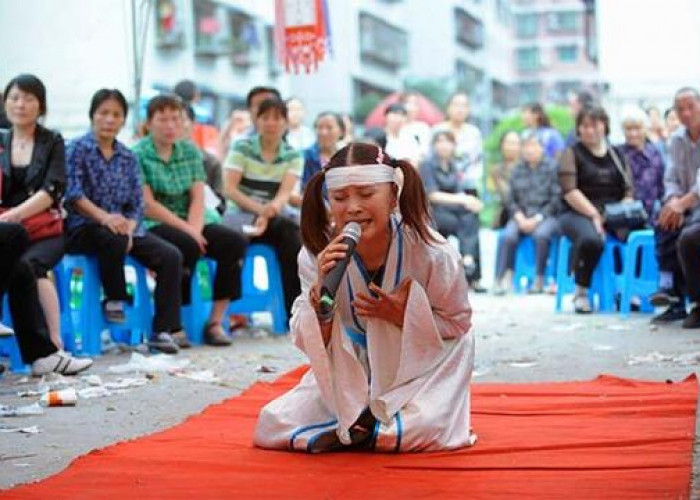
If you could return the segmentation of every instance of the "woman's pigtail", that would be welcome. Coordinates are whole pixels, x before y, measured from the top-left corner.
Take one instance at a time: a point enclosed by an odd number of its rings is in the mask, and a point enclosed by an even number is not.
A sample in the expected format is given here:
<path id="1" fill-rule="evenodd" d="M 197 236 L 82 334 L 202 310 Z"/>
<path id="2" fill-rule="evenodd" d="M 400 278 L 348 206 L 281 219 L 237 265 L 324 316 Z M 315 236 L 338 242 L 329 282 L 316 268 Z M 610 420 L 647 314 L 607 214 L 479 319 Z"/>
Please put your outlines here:
<path id="1" fill-rule="evenodd" d="M 431 221 L 430 208 L 427 196 L 424 189 L 422 181 L 417 171 L 409 162 L 402 160 L 392 160 L 393 166 L 402 170 L 404 180 L 403 186 L 399 200 L 399 206 L 404 223 L 414 230 L 426 244 L 436 243 L 437 241 L 429 229 Z"/>
<path id="2" fill-rule="evenodd" d="M 325 171 L 322 170 L 314 175 L 309 181 L 305 189 L 301 210 L 301 235 L 304 246 L 315 255 L 316 255 L 326 247 L 329 241 L 329 220 L 326 206 L 323 197 L 323 185 L 325 177 Z"/>

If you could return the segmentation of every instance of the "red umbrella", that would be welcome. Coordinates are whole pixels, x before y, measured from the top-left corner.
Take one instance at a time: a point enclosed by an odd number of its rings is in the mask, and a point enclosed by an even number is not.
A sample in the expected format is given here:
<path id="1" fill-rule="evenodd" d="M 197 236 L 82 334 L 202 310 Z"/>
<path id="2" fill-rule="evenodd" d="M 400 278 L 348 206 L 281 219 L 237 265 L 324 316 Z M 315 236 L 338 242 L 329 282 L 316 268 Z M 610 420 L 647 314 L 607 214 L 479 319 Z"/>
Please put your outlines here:
<path id="1" fill-rule="evenodd" d="M 388 96 L 378 104 L 376 108 L 369 113 L 364 123 L 366 128 L 380 128 L 384 126 L 385 122 L 384 116 L 386 108 L 390 105 L 398 102 L 403 92 L 394 92 Z M 444 120 L 444 114 L 434 103 L 424 96 L 420 94 L 416 94 L 419 111 L 417 119 L 423 121 L 431 126 Z"/>

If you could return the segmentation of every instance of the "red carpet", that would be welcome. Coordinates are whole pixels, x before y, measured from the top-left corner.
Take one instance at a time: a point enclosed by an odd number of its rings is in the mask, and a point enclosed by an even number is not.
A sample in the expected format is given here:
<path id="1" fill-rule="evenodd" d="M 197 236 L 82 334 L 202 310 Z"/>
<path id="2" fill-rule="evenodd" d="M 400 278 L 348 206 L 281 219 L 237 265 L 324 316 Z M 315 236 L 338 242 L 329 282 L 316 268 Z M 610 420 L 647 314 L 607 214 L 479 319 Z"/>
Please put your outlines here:
<path id="1" fill-rule="evenodd" d="M 473 424 L 480 440 L 474 448 L 452 452 L 425 454 L 379 455 L 348 453 L 316 456 L 258 450 L 251 447 L 251 437 L 258 409 L 267 401 L 291 387 L 304 371 L 298 368 L 272 384 L 258 383 L 239 397 L 214 406 L 178 426 L 147 437 L 98 450 L 76 460 L 67 470 L 49 479 L 3 492 L 1 498 L 71 499 L 76 498 L 186 498 L 190 500 L 205 498 L 362 498 L 502 498 L 510 495 L 522 498 L 617 498 L 688 498 L 697 395 L 697 379 L 693 376 L 678 384 L 633 381 L 604 376 L 589 382 L 475 385 L 473 400 Z"/>

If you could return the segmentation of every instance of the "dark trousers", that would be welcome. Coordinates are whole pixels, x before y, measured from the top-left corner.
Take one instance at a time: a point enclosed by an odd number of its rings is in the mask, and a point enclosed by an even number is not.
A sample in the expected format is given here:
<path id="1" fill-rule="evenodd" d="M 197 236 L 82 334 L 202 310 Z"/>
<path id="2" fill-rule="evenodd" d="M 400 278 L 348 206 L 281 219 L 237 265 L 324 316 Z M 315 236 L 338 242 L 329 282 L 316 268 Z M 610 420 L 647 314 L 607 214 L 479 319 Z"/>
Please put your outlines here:
<path id="1" fill-rule="evenodd" d="M 559 216 L 560 231 L 572 241 L 572 250 L 569 260 L 569 268 L 573 266 L 576 284 L 587 288 L 590 287 L 593 272 L 599 261 L 604 249 L 605 237 L 600 235 L 590 219 L 574 211 L 567 211 Z"/>
<path id="2" fill-rule="evenodd" d="M 124 235 L 115 234 L 106 227 L 95 224 L 88 224 L 79 227 L 69 233 L 67 246 L 70 253 L 93 255 L 97 258 L 100 276 L 106 299 L 128 301 L 124 268 L 124 264 L 127 253 L 144 266 L 156 272 L 156 286 L 154 294 L 155 307 L 153 325 L 153 332 L 172 332 L 181 330 L 180 313 L 181 298 L 179 292 L 182 275 L 182 256 L 175 246 L 150 233 L 140 236 L 134 237 L 131 250 L 127 252 L 128 238 Z"/>
<path id="3" fill-rule="evenodd" d="M 213 289 L 213 297 L 215 301 L 226 299 L 230 300 L 239 298 L 241 294 L 241 267 L 247 243 L 244 237 L 238 233 L 220 224 L 208 224 L 204 228 L 202 233 L 207 242 L 205 255 L 217 262 L 217 269 Z M 182 303 L 186 305 L 190 304 L 191 280 L 196 268 L 196 264 L 202 253 L 195 240 L 187 234 L 171 226 L 165 225 L 157 225 L 149 230 L 154 234 L 175 246 L 181 252 L 183 271 L 181 281 L 181 291 Z"/>
<path id="4" fill-rule="evenodd" d="M 686 281 L 679 257 L 679 239 L 681 235 L 681 229 L 668 231 L 662 229 L 657 226 L 654 229 L 655 243 L 655 252 L 660 271 L 664 272 L 671 273 L 673 277 L 673 294 L 678 297 L 684 297 L 686 293 Z"/>
<path id="5" fill-rule="evenodd" d="M 496 278 L 501 279 L 507 270 L 513 271 L 515 266 L 515 261 L 517 246 L 521 237 L 527 234 L 520 232 L 517 222 L 511 218 L 508 222 L 502 232 L 501 238 L 500 251 L 497 264 L 497 271 Z M 541 221 L 530 235 L 534 239 L 536 250 L 536 276 L 540 277 L 544 276 L 546 266 L 549 253 L 551 239 L 558 233 L 558 223 L 556 218 L 552 217 L 548 217 Z"/>
<path id="6" fill-rule="evenodd" d="M 264 234 L 251 240 L 254 243 L 268 244 L 274 248 L 280 263 L 286 310 L 289 318 L 294 300 L 300 295 L 301 291 L 297 260 L 301 245 L 301 239 L 299 227 L 292 220 L 282 217 L 275 217 L 269 221 L 268 226 Z"/>
<path id="7" fill-rule="evenodd" d="M 467 273 L 467 279 L 470 281 L 477 281 L 481 279 L 480 251 L 479 238 L 479 215 L 459 207 L 449 208 L 433 206 L 433 217 L 437 230 L 445 237 L 452 235 L 457 237 L 459 241 L 460 252 L 463 256 L 470 255 L 474 260 L 475 264 L 474 269 Z"/>
<path id="8" fill-rule="evenodd" d="M 678 256 L 685 280 L 687 288 L 688 298 L 697 305 L 700 305 L 700 222 L 696 222 L 683 228 L 678 239 Z"/>
<path id="9" fill-rule="evenodd" d="M 28 234 L 21 224 L 10 223 L 0 223 L 0 297 L 8 291 L 9 304 L 15 332 L 22 358 L 25 363 L 31 363 L 37 359 L 47 356 L 57 351 L 56 346 L 51 342 L 47 329 L 42 309 L 39 301 L 35 275 L 30 262 L 23 258 L 30 245 Z"/>

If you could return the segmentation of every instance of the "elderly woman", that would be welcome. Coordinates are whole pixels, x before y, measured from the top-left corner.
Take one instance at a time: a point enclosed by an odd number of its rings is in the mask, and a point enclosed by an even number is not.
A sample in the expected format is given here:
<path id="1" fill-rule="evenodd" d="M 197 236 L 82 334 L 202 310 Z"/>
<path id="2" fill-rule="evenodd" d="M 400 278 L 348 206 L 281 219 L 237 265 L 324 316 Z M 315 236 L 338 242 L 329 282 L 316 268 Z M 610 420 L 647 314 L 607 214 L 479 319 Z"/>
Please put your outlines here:
<path id="1" fill-rule="evenodd" d="M 574 301 L 574 308 L 577 313 L 591 313 L 592 309 L 588 296 L 589 289 L 593 272 L 602 254 L 606 235 L 605 222 L 603 215 L 605 204 L 633 199 L 633 187 L 630 182 L 630 174 L 622 153 L 609 145 L 607 138 L 609 131 L 609 117 L 602 107 L 596 106 L 582 109 L 576 118 L 576 127 L 579 139 L 574 145 L 564 151 L 560 161 L 559 180 L 563 194 L 564 208 L 559 220 L 562 233 L 572 241 L 573 258 L 568 259 L 574 266 L 575 281 L 576 287 Z"/>
<path id="2" fill-rule="evenodd" d="M 504 294 L 509 287 L 515 263 L 515 254 L 520 237 L 531 234 L 536 246 L 536 275 L 535 282 L 530 290 L 531 293 L 542 293 L 544 289 L 544 274 L 549 252 L 550 242 L 558 230 L 557 215 L 560 198 L 560 189 L 555 165 L 544 154 L 544 149 L 539 137 L 534 133 L 525 137 L 523 145 L 523 161 L 516 166 L 512 173 L 509 183 L 510 187 L 507 205 L 510 218 L 502 234 L 501 250 L 498 264 L 496 294 Z"/>
<path id="3" fill-rule="evenodd" d="M 648 138 L 647 134 L 649 122 L 648 116 L 642 109 L 635 107 L 630 107 L 623 110 L 622 117 L 622 126 L 625 137 L 625 142 L 621 147 L 632 174 L 636 199 L 641 200 L 649 217 L 649 224 L 653 225 L 663 197 L 664 191 L 663 176 L 664 178 L 665 163 L 661 153 Z"/>

